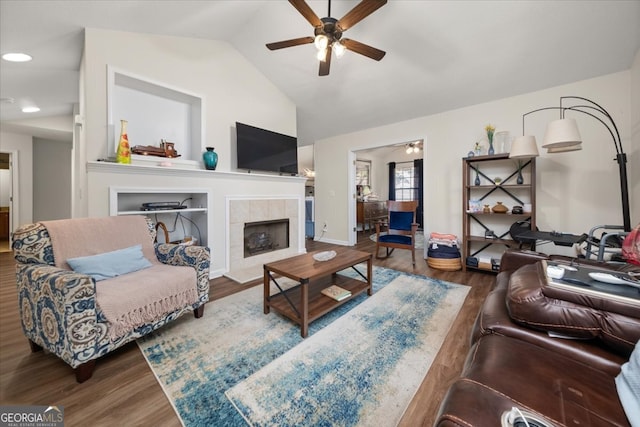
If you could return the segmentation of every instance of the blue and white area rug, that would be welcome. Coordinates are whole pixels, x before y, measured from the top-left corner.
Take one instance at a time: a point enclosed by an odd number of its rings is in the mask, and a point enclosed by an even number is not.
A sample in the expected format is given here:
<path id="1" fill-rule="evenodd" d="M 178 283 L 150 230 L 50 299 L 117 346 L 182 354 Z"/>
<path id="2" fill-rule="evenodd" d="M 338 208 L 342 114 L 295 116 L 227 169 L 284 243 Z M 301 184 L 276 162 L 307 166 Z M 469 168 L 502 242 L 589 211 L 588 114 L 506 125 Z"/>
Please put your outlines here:
<path id="1" fill-rule="evenodd" d="M 225 393 L 252 426 L 298 426 L 302 425 L 377 426 L 396 426 L 422 381 L 438 351 L 467 294 L 468 287 L 454 286 L 403 275 L 397 278 L 377 294 Z"/>
<path id="2" fill-rule="evenodd" d="M 251 389 L 257 378 L 269 372 L 268 365 L 283 356 L 285 361 L 295 359 L 295 352 L 299 346 L 305 358 L 310 356 L 315 372 L 322 372 L 324 384 L 331 378 L 337 389 L 351 387 L 351 393 L 344 390 L 339 395 L 362 396 L 349 411 L 336 418 L 315 419 L 320 423 L 333 419 L 342 425 L 366 424 L 366 412 L 382 406 L 376 425 L 395 407 L 394 417 L 401 415 L 425 375 L 468 291 L 467 287 L 374 266 L 374 295 L 368 298 L 364 293 L 309 325 L 309 338 L 301 339 L 299 326 L 274 313 L 263 315 L 261 285 L 207 304 L 203 318 L 183 317 L 138 342 L 145 357 L 185 426 L 239 426 L 245 424 L 245 419 L 256 425 L 299 425 L 300 410 L 274 401 L 265 404 L 264 399 L 273 399 L 266 391 L 264 384 Z M 271 376 L 276 393 L 301 399 L 318 399 L 312 412 L 335 406 L 334 410 L 323 410 L 328 417 L 347 409 L 324 400 L 328 389 L 318 390 L 315 384 L 321 377 L 314 378 L 312 384 L 289 382 L 297 373 L 293 372 L 283 381 Z M 339 318 L 347 316 L 365 329 L 381 331 L 376 338 L 359 337 L 352 326 Z M 322 354 L 328 347 L 337 362 L 332 378 L 323 375 L 331 370 Z M 353 346 L 366 345 L 371 354 L 353 353 Z M 278 419 L 270 420 L 264 414 L 274 411 L 277 405 L 280 412 Z M 239 412 L 224 394 L 237 385 L 229 395 L 243 412 Z M 383 350 L 384 342 L 372 343 L 373 339 L 394 343 Z M 392 312 L 406 313 L 399 318 L 392 316 Z M 404 388 L 411 388 L 402 397 L 398 395 Z M 301 424 L 314 425 L 313 417 Z M 335 335 L 341 335 L 338 346 L 335 340 Z M 342 274 L 353 275 L 353 270 L 347 270 Z M 246 403 L 245 398 L 259 406 Z"/>

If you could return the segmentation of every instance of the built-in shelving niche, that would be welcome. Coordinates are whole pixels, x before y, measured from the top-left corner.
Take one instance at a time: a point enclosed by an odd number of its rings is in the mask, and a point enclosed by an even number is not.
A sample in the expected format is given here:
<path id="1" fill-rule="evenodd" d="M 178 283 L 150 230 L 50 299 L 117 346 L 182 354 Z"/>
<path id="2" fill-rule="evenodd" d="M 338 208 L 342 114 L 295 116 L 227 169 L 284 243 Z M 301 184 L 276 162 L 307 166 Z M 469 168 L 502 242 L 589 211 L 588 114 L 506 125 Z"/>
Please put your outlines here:
<path id="1" fill-rule="evenodd" d="M 128 124 L 127 130 L 130 146 L 141 145 L 159 146 L 162 139 L 175 143 L 175 148 L 181 157 L 170 159 L 154 156 L 132 155 L 132 164 L 157 165 L 161 162 L 167 160 L 176 165 L 183 167 L 203 168 L 201 160 L 204 139 L 203 100 L 201 96 L 157 82 L 108 66 L 107 70 L 108 102 L 108 151 L 106 158 L 115 156 L 121 128 L 120 120 L 127 120 Z"/>

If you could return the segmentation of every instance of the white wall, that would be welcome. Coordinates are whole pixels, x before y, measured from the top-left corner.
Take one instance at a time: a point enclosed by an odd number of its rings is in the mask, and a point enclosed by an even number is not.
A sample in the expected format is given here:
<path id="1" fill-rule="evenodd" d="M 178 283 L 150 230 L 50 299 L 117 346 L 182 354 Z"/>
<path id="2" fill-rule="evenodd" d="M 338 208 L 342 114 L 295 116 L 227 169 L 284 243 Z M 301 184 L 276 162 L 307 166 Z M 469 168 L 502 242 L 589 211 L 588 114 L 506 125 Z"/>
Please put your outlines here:
<path id="1" fill-rule="evenodd" d="M 0 129 L 0 151 L 7 152 L 17 151 L 18 172 L 19 170 L 17 198 L 18 218 L 13 224 L 14 231 L 19 225 L 32 223 L 33 201 L 33 187 L 32 183 L 33 171 L 33 150 L 32 137 L 28 135 L 6 132 Z"/>
<path id="2" fill-rule="evenodd" d="M 67 142 L 33 138 L 33 163 L 38 166 L 33 169 L 33 221 L 62 219 L 71 217 L 71 156 L 72 142 Z"/>
<path id="3" fill-rule="evenodd" d="M 91 161 L 106 157 L 111 154 L 107 144 L 107 65 L 159 84 L 191 94 L 196 94 L 203 98 L 205 135 L 201 150 L 208 146 L 214 146 L 219 156 L 218 169 L 232 171 L 235 160 L 235 148 L 231 145 L 236 120 L 242 122 L 288 135 L 296 135 L 296 106 L 227 42 L 111 31 L 88 28 L 85 32 L 85 51 L 82 66 L 85 124 L 86 160 Z M 131 142 L 135 145 L 156 145 L 155 141 Z"/>
<path id="4" fill-rule="evenodd" d="M 425 234 L 434 231 L 461 234 L 462 220 L 461 160 L 473 146 L 474 142 L 484 138 L 484 126 L 490 123 L 515 135 L 522 133 L 522 114 L 541 107 L 559 105 L 559 97 L 569 95 L 582 96 L 596 101 L 608 110 L 614 118 L 620 131 L 625 151 L 629 153 L 630 170 L 638 167 L 638 144 L 631 144 L 631 99 L 630 90 L 631 70 L 531 93 L 455 110 L 319 141 L 315 146 L 316 189 L 316 222 L 329 224 L 326 240 L 348 242 L 348 212 L 350 184 L 348 180 L 348 152 L 397 142 L 421 139 L 425 141 L 424 163 L 425 171 Z M 557 230 L 579 234 L 587 231 L 596 224 L 622 224 L 622 217 L 617 164 L 611 160 L 615 154 L 612 140 L 605 128 L 595 120 L 586 116 L 577 118 L 583 139 L 583 151 L 551 155 L 542 152 L 538 160 L 537 189 L 537 226 L 543 230 Z M 557 118 L 557 114 L 549 111 L 527 116 L 526 133 L 535 135 L 540 145 L 547 121 Z M 640 197 L 637 181 L 632 185 L 632 223 L 637 224 L 640 220 L 637 202 Z"/>
<path id="5" fill-rule="evenodd" d="M 217 274 L 224 272 L 226 252 L 225 232 L 226 220 L 224 197 L 228 195 L 261 196 L 290 196 L 304 198 L 304 179 L 277 177 L 255 174 L 224 174 L 235 171 L 235 121 L 241 122 L 289 135 L 296 135 L 296 106 L 228 43 L 208 40 L 160 36 L 91 29 L 85 29 L 85 49 L 81 66 L 81 113 L 85 118 L 85 124 L 78 138 L 78 152 L 84 152 L 84 163 L 108 157 L 107 98 L 107 65 L 157 84 L 198 96 L 203 100 L 204 135 L 201 151 L 207 146 L 214 146 L 219 156 L 217 171 L 181 171 L 157 167 L 144 173 L 129 173 L 126 164 L 115 170 L 90 164 L 87 172 L 86 191 L 82 191 L 82 178 L 77 180 L 78 194 L 74 195 L 76 203 L 85 207 L 87 216 L 109 216 L 108 195 L 109 185 L 154 188 L 205 188 L 212 191 L 212 205 L 209 215 L 209 235 L 208 244 L 212 250 L 211 270 Z M 82 177 L 83 160 L 77 162 L 78 176 Z M 158 142 L 132 142 L 133 145 L 154 145 Z M 298 235 L 304 236 L 304 221 L 300 222 Z"/>

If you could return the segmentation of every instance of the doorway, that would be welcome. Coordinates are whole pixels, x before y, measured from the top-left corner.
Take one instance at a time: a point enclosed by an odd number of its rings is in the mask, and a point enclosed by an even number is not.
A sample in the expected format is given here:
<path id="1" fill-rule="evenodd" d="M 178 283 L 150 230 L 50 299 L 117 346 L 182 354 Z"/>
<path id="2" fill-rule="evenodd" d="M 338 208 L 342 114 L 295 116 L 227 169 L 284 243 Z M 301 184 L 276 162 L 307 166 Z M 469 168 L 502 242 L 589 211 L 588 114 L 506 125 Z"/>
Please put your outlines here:
<path id="1" fill-rule="evenodd" d="M 16 172 L 14 166 L 16 153 L 12 152 L 0 152 L 0 252 L 9 252 L 11 249 L 11 233 L 13 229 L 14 220 L 16 213 L 14 206 L 14 197 L 15 193 L 14 190 L 17 186 Z"/>
<path id="2" fill-rule="evenodd" d="M 361 217 L 364 209 L 361 205 L 366 201 L 371 205 L 372 201 L 386 206 L 386 200 L 417 200 L 419 204 L 417 215 L 419 217 L 420 229 L 422 229 L 423 205 L 423 176 L 422 167 L 424 151 L 422 140 L 414 141 L 367 149 L 352 151 L 353 159 L 350 163 L 352 165 L 349 175 L 352 181 L 353 201 L 350 211 L 353 222 L 350 244 L 354 245 L 361 239 L 370 239 L 375 232 L 368 223 L 368 218 L 362 223 L 363 218 L 358 218 L 359 212 Z M 363 172 L 366 168 L 366 187 L 362 185 Z M 419 162 L 419 169 L 415 166 Z"/>

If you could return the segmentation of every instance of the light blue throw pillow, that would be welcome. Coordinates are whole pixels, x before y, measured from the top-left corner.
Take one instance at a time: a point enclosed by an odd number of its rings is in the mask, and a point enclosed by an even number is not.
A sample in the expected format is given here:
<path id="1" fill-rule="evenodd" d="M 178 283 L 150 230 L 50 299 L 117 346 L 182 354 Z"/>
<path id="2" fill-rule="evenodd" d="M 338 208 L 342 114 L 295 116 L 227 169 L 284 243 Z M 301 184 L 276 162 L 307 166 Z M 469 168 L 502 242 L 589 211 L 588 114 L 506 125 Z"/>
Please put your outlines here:
<path id="1" fill-rule="evenodd" d="M 618 394 L 623 407 L 632 427 L 640 427 L 640 341 L 638 341 L 630 357 L 629 361 L 622 365 L 620 374 L 615 379 Z"/>
<path id="2" fill-rule="evenodd" d="M 141 270 L 152 266 L 151 262 L 144 257 L 141 244 L 126 248 L 92 256 L 81 257 L 66 259 L 69 266 L 76 272 L 89 275 L 98 281 Z"/>

